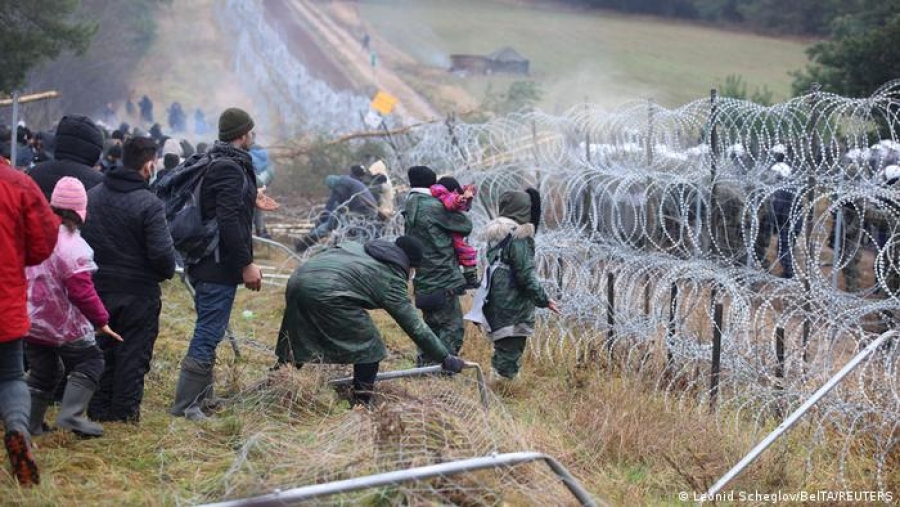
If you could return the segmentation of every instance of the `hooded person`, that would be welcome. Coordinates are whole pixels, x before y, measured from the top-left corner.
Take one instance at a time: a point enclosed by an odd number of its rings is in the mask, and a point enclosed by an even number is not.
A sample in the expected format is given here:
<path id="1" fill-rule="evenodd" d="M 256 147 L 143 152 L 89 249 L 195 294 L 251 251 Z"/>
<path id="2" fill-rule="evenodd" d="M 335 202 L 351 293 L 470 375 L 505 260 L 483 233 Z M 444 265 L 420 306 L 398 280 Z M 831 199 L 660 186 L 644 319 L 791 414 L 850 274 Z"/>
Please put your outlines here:
<path id="1" fill-rule="evenodd" d="M 539 193 L 532 188 L 524 192 L 510 191 L 501 195 L 499 205 L 499 217 L 487 224 L 483 236 L 487 243 L 487 263 L 490 267 L 490 274 L 485 276 L 489 296 L 482 309 L 489 328 L 488 337 L 493 343 L 492 371 L 501 378 L 514 379 L 518 373 L 527 338 L 534 334 L 535 307 L 546 308 L 558 313 L 556 302 L 551 300 L 541 285 L 536 273 L 534 236 L 539 225 L 541 210 Z"/>
<path id="2" fill-rule="evenodd" d="M 297 241 L 294 248 L 298 253 L 302 253 L 314 245 L 321 239 L 327 237 L 331 231 L 337 228 L 342 215 L 356 216 L 368 221 L 374 221 L 378 215 L 378 208 L 375 199 L 365 184 L 351 176 L 330 175 L 325 178 L 325 185 L 331 192 L 323 212 L 318 219 L 317 226 L 307 235 Z"/>
<path id="3" fill-rule="evenodd" d="M 60 179 L 66 176 L 76 177 L 88 191 L 103 180 L 103 175 L 95 169 L 103 152 L 104 145 L 103 134 L 89 117 L 77 115 L 67 115 L 60 120 L 55 137 L 54 159 L 43 162 L 32 168 L 28 174 L 36 181 L 49 202 L 54 188 Z"/>
<path id="4" fill-rule="evenodd" d="M 271 185 L 275 175 L 275 170 L 267 149 L 254 142 L 249 151 L 251 156 L 255 173 L 258 188 L 265 189 Z M 254 213 L 254 228 L 257 236 L 267 239 L 271 239 L 265 223 L 265 212 L 258 209 Z"/>
<path id="5" fill-rule="evenodd" d="M 378 208 L 381 215 L 388 218 L 392 217 L 394 213 L 394 188 L 387 170 L 386 164 L 382 161 L 378 160 L 369 167 L 368 171 L 373 177 L 369 187 L 378 204 Z"/>
<path id="6" fill-rule="evenodd" d="M 466 282 L 460 269 L 453 243 L 453 233 L 469 236 L 472 230 L 472 221 L 464 214 L 447 210 L 440 200 L 432 196 L 430 188 L 437 180 L 434 171 L 425 166 L 414 166 L 407 171 L 411 189 L 405 201 L 405 234 L 422 242 L 423 254 L 422 263 L 413 282 L 417 306 L 422 312 L 424 321 L 441 340 L 451 353 L 457 354 L 462 347 L 464 336 L 464 326 L 459 297 L 465 290 Z M 420 354 L 418 364 L 426 364 L 426 358 Z"/>
<path id="7" fill-rule="evenodd" d="M 443 365 L 444 369 L 456 373 L 462 370 L 463 361 L 451 353 L 418 316 L 408 296 L 408 278 L 422 262 L 422 244 L 413 238 L 403 236 L 392 242 L 380 239 L 363 244 L 346 242 L 318 253 L 298 268 L 289 279 L 286 291 L 286 305 L 276 348 L 279 364 L 291 364 L 299 368 L 304 363 L 354 364 L 354 403 L 369 403 L 380 363 L 387 355 L 386 348 L 368 310 L 384 309 L 431 360 Z"/>

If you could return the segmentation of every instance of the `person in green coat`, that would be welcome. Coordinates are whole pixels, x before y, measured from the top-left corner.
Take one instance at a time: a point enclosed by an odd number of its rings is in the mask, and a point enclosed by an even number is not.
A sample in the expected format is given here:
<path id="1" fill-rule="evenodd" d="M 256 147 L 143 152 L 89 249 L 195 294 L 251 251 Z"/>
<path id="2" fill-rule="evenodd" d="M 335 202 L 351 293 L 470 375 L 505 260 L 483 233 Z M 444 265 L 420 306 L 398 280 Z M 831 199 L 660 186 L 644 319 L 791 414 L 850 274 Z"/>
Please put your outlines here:
<path id="1" fill-rule="evenodd" d="M 407 289 L 408 278 L 422 262 L 422 246 L 416 239 L 403 236 L 392 242 L 378 239 L 364 244 L 349 242 L 324 250 L 295 270 L 289 280 L 286 291 L 286 305 L 276 347 L 278 364 L 291 364 L 298 368 L 305 363 L 354 364 L 353 403 L 366 403 L 370 401 L 379 364 L 386 356 L 386 349 L 380 335 L 367 310 L 382 309 L 387 311 L 391 316 L 431 360 L 441 363 L 446 370 L 457 374 L 465 363 L 450 352 L 419 317 L 410 301 Z"/>
<path id="2" fill-rule="evenodd" d="M 407 170 L 411 189 L 407 198 L 404 212 L 405 222 L 405 234 L 419 240 L 423 246 L 423 259 L 413 281 L 416 298 L 416 306 L 421 310 L 425 323 L 440 338 L 451 354 L 458 354 L 463 344 L 464 326 L 459 297 L 465 290 L 466 281 L 460 269 L 452 241 L 452 233 L 458 233 L 466 237 L 472 230 L 472 222 L 465 214 L 446 210 L 440 200 L 431 195 L 430 187 L 436 183 L 436 175 L 429 167 L 416 166 Z M 425 364 L 425 358 L 420 353 L 419 364 Z"/>
<path id="3" fill-rule="evenodd" d="M 499 205 L 499 218 L 492 221 L 485 227 L 484 238 L 487 243 L 487 262 L 491 269 L 488 294 L 482 310 L 490 329 L 488 336 L 494 345 L 492 368 L 494 374 L 507 379 L 514 379 L 518 373 L 527 338 L 533 335 L 535 322 L 535 307 L 548 308 L 555 313 L 559 313 L 556 302 L 550 299 L 538 280 L 535 265 L 535 247 L 534 238 L 540 218 L 540 196 L 536 190 L 529 188 L 526 192 L 510 191 L 501 195 Z"/>

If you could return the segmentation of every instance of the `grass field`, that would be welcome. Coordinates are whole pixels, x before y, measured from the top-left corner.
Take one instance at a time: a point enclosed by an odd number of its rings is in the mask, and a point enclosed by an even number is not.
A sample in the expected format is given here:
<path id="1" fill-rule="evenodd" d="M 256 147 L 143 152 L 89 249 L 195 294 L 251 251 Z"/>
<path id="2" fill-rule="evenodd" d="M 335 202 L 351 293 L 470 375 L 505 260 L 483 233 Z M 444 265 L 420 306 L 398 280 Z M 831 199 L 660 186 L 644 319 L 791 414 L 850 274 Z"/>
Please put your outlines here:
<path id="1" fill-rule="evenodd" d="M 531 60 L 532 74 L 546 92 L 541 108 L 553 113 L 585 100 L 613 107 L 633 99 L 651 99 L 668 106 L 676 106 L 705 95 L 731 73 L 743 76 L 750 92 L 764 85 L 773 91 L 777 100 L 786 98 L 790 92 L 791 77 L 787 73 L 806 65 L 805 43 L 649 18 L 623 16 L 606 12 L 561 10 L 480 0 L 363 0 L 358 4 L 361 17 L 394 46 L 410 54 L 422 65 L 448 67 L 450 53 L 486 54 L 509 45 Z M 477 99 L 481 98 L 488 83 L 493 82 L 495 90 L 505 90 L 511 78 L 446 78 L 466 88 Z"/>
<path id="2" fill-rule="evenodd" d="M 168 415 L 181 360 L 188 343 L 194 319 L 191 301 L 177 280 L 164 284 L 160 333 L 147 383 L 140 425 L 105 424 L 106 436 L 86 441 L 59 431 L 35 438 L 42 477 L 42 486 L 28 491 L 17 488 L 4 467 L 0 470 L 0 505 L 175 505 L 242 497 L 356 475 L 369 461 L 355 462 L 353 470 L 327 468 L 347 453 L 371 453 L 371 443 L 349 431 L 356 421 L 381 427 L 393 410 L 433 409 L 442 417 L 429 422 L 438 434 L 459 425 L 469 414 L 444 396 L 449 388 L 478 407 L 472 378 L 411 380 L 399 387 L 381 383 L 377 389 L 394 396 L 372 413 L 354 411 L 322 382 L 322 371 L 307 366 L 298 372 L 269 373 L 284 302 L 283 290 L 269 285 L 259 294 L 240 289 L 232 318 L 232 327 L 242 339 L 240 360 L 224 342 L 218 351 L 217 394 L 232 400 L 213 420 L 196 424 Z M 577 363 L 570 358 L 539 359 L 530 354 L 525 356 L 522 377 L 517 385 L 494 384 L 490 417 L 501 423 L 489 431 L 505 451 L 536 450 L 556 457 L 594 494 L 616 505 L 690 505 L 678 500 L 678 492 L 704 490 L 762 437 L 761 429 L 724 413 L 714 417 L 687 397 L 677 402 L 655 388 L 652 381 L 626 377 L 603 366 L 603 360 Z M 802 425 L 778 443 L 732 484 L 739 490 L 754 491 L 835 489 L 838 463 L 834 453 L 841 449 L 841 435 L 824 435 L 834 443 L 810 455 L 806 452 L 813 430 Z M 382 311 L 372 313 L 389 349 L 382 371 L 412 367 L 416 348 Z M 872 489 L 871 461 L 851 458 L 841 471 L 847 488 Z M 476 329 L 469 327 L 462 356 L 488 368 L 491 349 Z M 395 505 L 383 499 L 397 494 L 386 487 L 370 505 Z M 498 505 L 530 505 L 532 501 L 508 499 Z M 261 263 L 279 264 L 260 249 Z M 509 448 L 511 435 L 525 448 Z M 870 451 L 857 439 L 860 457 Z M 897 486 L 893 474 L 886 487 Z M 397 450 L 388 442 L 387 455 Z M 336 445 L 351 445 L 338 453 Z M 483 428 L 468 427 L 473 435 Z M 565 504 L 567 496 L 552 503 Z"/>

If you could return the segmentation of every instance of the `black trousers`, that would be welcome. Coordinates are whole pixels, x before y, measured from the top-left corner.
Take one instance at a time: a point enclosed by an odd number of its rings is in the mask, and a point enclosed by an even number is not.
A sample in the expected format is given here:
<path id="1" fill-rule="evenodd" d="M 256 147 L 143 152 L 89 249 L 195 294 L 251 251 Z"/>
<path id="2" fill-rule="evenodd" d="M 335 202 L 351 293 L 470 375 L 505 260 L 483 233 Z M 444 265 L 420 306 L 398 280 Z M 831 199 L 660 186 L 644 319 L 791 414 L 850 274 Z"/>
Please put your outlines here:
<path id="1" fill-rule="evenodd" d="M 157 297 L 120 293 L 104 293 L 99 294 L 110 315 L 110 327 L 122 336 L 124 342 L 118 342 L 106 337 L 99 337 L 98 342 L 103 351 L 106 363 L 98 391 L 94 394 L 89 407 L 89 414 L 92 419 L 99 421 L 121 421 L 136 422 L 140 420 L 140 407 L 143 396 L 145 375 L 149 372 L 154 346 L 158 335 L 161 300 Z"/>
<path id="2" fill-rule="evenodd" d="M 380 362 L 373 363 L 361 363 L 353 365 L 353 404 L 366 404 L 370 403 L 375 387 L 375 382 L 379 368 Z"/>
<path id="3" fill-rule="evenodd" d="M 353 365 L 352 402 L 354 405 L 359 404 L 368 404 L 374 392 L 375 383 L 380 363 L 376 362 L 373 363 L 358 363 Z M 304 363 L 293 364 L 296 369 L 300 369 Z M 273 369 L 277 369 L 287 363 L 280 362 Z"/>
<path id="4" fill-rule="evenodd" d="M 81 340 L 58 346 L 48 346 L 29 343 L 25 342 L 25 351 L 30 367 L 27 378 L 27 383 L 30 388 L 49 393 L 54 393 L 65 373 L 81 373 L 96 384 L 99 380 L 104 369 L 104 355 L 93 340 Z M 65 371 L 60 366 L 60 359 L 65 367 Z"/>

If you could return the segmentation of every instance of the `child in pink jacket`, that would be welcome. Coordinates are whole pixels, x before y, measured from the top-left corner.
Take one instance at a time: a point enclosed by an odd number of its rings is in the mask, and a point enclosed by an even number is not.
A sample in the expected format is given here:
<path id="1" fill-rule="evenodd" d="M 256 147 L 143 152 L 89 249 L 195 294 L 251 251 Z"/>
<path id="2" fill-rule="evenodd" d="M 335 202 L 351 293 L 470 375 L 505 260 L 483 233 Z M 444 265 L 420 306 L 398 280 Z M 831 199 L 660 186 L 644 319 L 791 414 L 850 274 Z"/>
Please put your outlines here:
<path id="1" fill-rule="evenodd" d="M 461 186 L 455 178 L 449 177 L 441 177 L 436 184 L 430 187 L 431 195 L 440 200 L 448 211 L 463 212 L 469 212 L 476 191 L 473 185 Z M 462 266 L 467 288 L 478 288 L 479 284 L 477 272 L 477 250 L 466 242 L 466 238 L 462 234 L 452 233 L 452 240 L 459 264 Z"/>
<path id="2" fill-rule="evenodd" d="M 103 353 L 96 343 L 95 332 L 101 332 L 121 341 L 121 337 L 108 327 L 109 316 L 93 285 L 92 274 L 98 269 L 93 260 L 93 251 L 81 237 L 79 229 L 87 215 L 87 196 L 83 184 L 75 178 L 65 177 L 60 179 L 53 191 L 50 204 L 54 212 L 62 218 L 57 244 L 51 256 L 41 264 L 26 269 L 28 284 L 28 307 L 31 327 L 25 338 L 26 354 L 30 368 L 27 380 L 32 399 L 30 423 L 30 432 L 34 435 L 42 433 L 44 416 L 63 373 L 57 368 L 60 358 L 70 372 L 57 419 L 57 426 L 85 436 L 102 436 L 102 426 L 88 420 L 84 414 L 91 397 L 96 389 L 104 367 Z"/>

